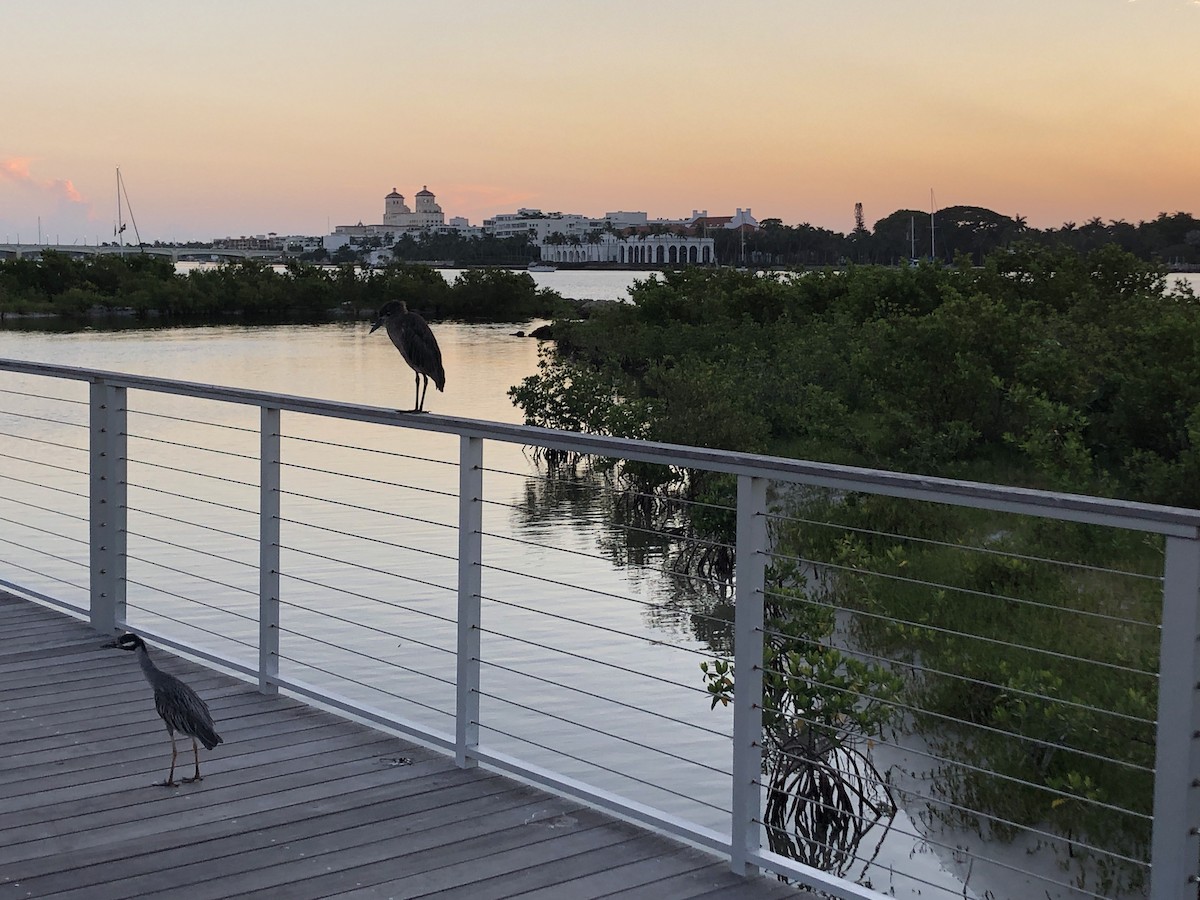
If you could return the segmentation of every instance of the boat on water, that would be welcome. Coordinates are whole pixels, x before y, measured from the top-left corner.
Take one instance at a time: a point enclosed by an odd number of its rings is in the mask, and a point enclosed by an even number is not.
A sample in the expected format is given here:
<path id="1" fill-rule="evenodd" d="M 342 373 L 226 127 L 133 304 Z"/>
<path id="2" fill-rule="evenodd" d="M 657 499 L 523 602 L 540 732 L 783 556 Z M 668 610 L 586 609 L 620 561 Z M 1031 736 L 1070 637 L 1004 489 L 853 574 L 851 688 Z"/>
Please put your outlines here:
<path id="1" fill-rule="evenodd" d="M 556 272 L 556 267 L 550 263 L 539 261 L 533 261 L 528 264 L 527 269 L 528 272 Z"/>

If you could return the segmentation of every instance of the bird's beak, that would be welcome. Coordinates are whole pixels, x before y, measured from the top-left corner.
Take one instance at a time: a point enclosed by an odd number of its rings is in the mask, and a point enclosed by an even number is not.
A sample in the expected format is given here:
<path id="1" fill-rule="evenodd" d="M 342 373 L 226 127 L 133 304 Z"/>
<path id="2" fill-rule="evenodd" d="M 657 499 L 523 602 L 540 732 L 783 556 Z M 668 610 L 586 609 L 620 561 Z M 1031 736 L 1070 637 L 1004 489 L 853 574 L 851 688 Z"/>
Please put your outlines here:
<path id="1" fill-rule="evenodd" d="M 369 331 L 369 334 L 372 333 L 380 327 L 383 323 L 383 319 L 381 318 L 375 321 L 372 325 Z"/>

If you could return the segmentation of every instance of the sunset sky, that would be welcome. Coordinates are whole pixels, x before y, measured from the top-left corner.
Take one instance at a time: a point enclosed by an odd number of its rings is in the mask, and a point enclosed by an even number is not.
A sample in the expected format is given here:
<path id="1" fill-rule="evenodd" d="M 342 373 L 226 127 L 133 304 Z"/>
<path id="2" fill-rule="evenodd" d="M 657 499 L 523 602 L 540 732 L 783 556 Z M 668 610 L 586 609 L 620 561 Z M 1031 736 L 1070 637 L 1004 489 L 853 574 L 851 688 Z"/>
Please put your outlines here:
<path id="1" fill-rule="evenodd" d="M 955 205 L 982 205 L 1042 228 L 1096 217 L 1137 222 L 1167 211 L 1200 214 L 1200 0 L 561 0 L 315 1 L 303 0 L 123 0 L 46 0 L 3 5 L 0 29 L 0 239 L 31 242 L 39 235 L 64 243 L 111 240 L 116 211 L 115 169 L 119 164 L 142 240 L 199 240 L 260 233 L 325 234 L 333 225 L 381 221 L 384 196 L 394 187 L 408 199 L 427 184 L 448 216 L 481 219 L 522 206 L 599 216 L 619 209 L 678 219 L 699 208 L 721 216 L 749 206 L 755 216 L 849 231 L 859 201 L 869 225 L 897 209 Z"/>

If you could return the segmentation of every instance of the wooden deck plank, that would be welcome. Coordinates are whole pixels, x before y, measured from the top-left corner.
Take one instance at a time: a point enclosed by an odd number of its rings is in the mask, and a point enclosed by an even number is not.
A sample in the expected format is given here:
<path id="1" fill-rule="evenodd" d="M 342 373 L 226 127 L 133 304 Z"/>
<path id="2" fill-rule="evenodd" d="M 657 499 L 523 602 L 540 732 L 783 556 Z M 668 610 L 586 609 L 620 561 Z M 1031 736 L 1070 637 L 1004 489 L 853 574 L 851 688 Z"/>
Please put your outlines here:
<path id="1" fill-rule="evenodd" d="M 623 900 L 691 900 L 706 893 L 717 892 L 731 900 L 737 900 L 740 889 L 747 885 L 744 880 L 733 874 L 727 865 L 708 857 L 701 861 L 706 864 L 652 881 L 621 888 L 599 896 L 603 898 L 619 897 Z M 770 879 L 759 879 L 749 897 L 760 898 L 797 898 L 797 890 L 781 882 L 774 882 Z"/>
<path id="2" fill-rule="evenodd" d="M 180 847 L 214 847 L 214 856 L 221 856 L 222 841 L 232 841 L 235 846 L 245 847 L 244 841 L 274 841 L 290 827 L 304 828 L 309 821 L 324 819 L 335 821 L 344 815 L 354 821 L 376 809 L 390 809 L 395 803 L 404 803 L 413 809 L 442 802 L 443 792 L 453 798 L 458 791 L 471 792 L 481 797 L 508 787 L 495 774 L 474 770 L 453 769 L 395 785 L 336 793 L 326 797 L 300 801 L 257 812 L 185 827 L 165 827 L 151 834 L 131 840 L 121 840 L 73 852 L 67 860 L 44 857 L 22 861 L 19 871 L 24 878 L 37 878 L 92 867 L 107 867 L 120 862 L 119 872 L 138 874 L 162 867 L 159 854 L 170 852 Z M 96 883 L 105 883 L 106 878 L 96 877 Z"/>
<path id="3" fill-rule="evenodd" d="M 168 789 L 151 783 L 166 776 L 171 746 L 134 656 L 108 649 L 85 621 L 0 593 L 0 626 L 21 639 L 0 644 L 0 900 L 22 897 L 99 900 L 132 897 L 178 898 L 375 896 L 463 898 L 644 896 L 659 900 L 688 900 L 714 892 L 726 897 L 773 898 L 797 893 L 769 879 L 737 879 L 723 861 L 565 798 L 551 795 L 485 769 L 458 769 L 450 757 L 285 697 L 261 695 L 254 686 L 159 650 L 152 650 L 159 666 L 182 677 L 208 701 L 224 743 L 200 754 L 204 781 Z M 191 771 L 190 740 L 181 740 L 177 774 Z"/>
<path id="4" fill-rule="evenodd" d="M 381 834 L 406 817 L 440 817 L 477 815 L 495 808 L 519 805 L 522 798 L 513 799 L 511 788 L 494 778 L 491 782 L 493 794 L 481 793 L 481 782 L 473 781 L 453 787 L 442 786 L 398 801 L 391 798 L 329 815 L 303 817 L 269 828 L 257 827 L 203 841 L 192 840 L 123 859 L 117 868 L 104 858 L 87 867 L 28 881 L 25 886 L 44 891 L 71 889 L 81 875 L 88 878 L 87 897 L 96 900 L 127 895 L 132 890 L 141 895 L 164 889 L 175 890 L 212 880 L 216 872 L 224 879 L 254 870 L 268 860 L 272 865 L 283 859 L 333 853 L 369 833 Z M 403 802 L 403 816 L 397 813 L 398 802 Z"/>

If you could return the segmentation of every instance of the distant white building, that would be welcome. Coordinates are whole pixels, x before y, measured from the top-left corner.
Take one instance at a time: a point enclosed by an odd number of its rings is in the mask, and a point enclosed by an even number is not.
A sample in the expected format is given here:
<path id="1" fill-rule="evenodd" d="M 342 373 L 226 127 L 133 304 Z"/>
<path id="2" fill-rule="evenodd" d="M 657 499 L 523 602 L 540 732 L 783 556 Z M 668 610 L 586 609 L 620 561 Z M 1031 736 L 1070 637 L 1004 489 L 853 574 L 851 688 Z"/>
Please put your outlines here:
<path id="1" fill-rule="evenodd" d="M 715 240 L 710 237 L 641 233 L 622 238 L 609 232 L 588 240 L 567 240 L 551 237 L 540 243 L 541 259 L 556 263 L 613 263 L 629 265 L 715 265 Z"/>
<path id="2" fill-rule="evenodd" d="M 603 218 L 588 217 L 578 214 L 555 212 L 544 213 L 538 209 L 521 208 L 514 213 L 499 214 L 484 221 L 482 230 L 498 238 L 521 236 L 538 245 L 552 235 L 581 238 L 598 232 L 615 231 L 648 226 L 648 218 L 646 212 L 607 212 Z"/>

